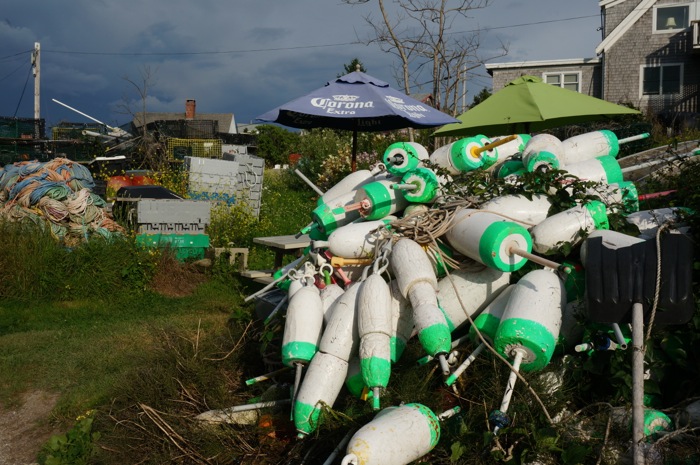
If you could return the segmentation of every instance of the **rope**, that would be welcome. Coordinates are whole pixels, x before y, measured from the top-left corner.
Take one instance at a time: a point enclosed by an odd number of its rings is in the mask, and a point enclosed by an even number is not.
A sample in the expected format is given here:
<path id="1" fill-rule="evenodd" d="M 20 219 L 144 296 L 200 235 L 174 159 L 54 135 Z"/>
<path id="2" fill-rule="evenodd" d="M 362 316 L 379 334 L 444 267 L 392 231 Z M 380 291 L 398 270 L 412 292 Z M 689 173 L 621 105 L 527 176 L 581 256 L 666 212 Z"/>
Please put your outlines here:
<path id="1" fill-rule="evenodd" d="M 662 231 L 671 226 L 671 222 L 666 222 L 659 227 L 655 236 L 657 256 L 657 264 L 656 275 L 655 290 L 652 308 L 650 314 L 649 322 L 647 326 L 647 330 L 645 338 L 645 343 L 650 339 L 660 295 L 661 281 L 661 247 L 660 240 Z"/>

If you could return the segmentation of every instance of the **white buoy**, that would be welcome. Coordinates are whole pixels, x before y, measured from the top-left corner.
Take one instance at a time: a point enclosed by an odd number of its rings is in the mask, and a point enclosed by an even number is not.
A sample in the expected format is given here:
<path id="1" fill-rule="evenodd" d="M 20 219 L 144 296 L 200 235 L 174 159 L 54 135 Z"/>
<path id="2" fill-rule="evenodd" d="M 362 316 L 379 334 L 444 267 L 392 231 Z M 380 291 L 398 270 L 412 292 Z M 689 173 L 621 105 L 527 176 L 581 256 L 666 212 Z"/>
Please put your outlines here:
<path id="1" fill-rule="evenodd" d="M 564 166 L 589 159 L 604 156 L 618 157 L 620 145 L 649 137 L 650 133 L 646 133 L 622 139 L 618 139 L 616 135 L 611 131 L 607 130 L 599 130 L 573 136 L 562 141 L 564 149 L 563 155 L 560 160 Z"/>
<path id="2" fill-rule="evenodd" d="M 381 230 L 391 222 L 396 217 L 388 217 L 382 220 L 366 221 L 357 221 L 340 227 L 334 230 L 328 237 L 327 241 L 313 241 L 314 248 L 327 248 L 334 256 L 346 258 L 366 258 L 372 256 L 376 251 L 375 249 L 377 240 L 382 237 Z"/>
<path id="3" fill-rule="evenodd" d="M 353 204 L 357 191 L 352 190 L 332 199 L 327 203 L 321 204 L 314 209 L 311 214 L 312 218 L 312 222 L 300 231 L 301 234 L 310 234 L 315 231 L 321 232 L 321 236 L 327 236 L 339 227 L 349 223 L 358 219 L 360 216 L 359 211 L 346 209 L 347 206 Z"/>
<path id="4" fill-rule="evenodd" d="M 440 425 L 438 417 L 427 407 L 421 404 L 410 403 L 395 407 L 388 407 L 377 414 L 374 419 L 357 431 L 352 437 L 347 447 L 345 456 L 340 465 L 406 465 L 422 457 L 431 451 L 438 443 L 440 436 Z"/>
<path id="5" fill-rule="evenodd" d="M 531 139 L 531 135 L 527 134 L 516 134 L 515 138 L 499 146 L 497 153 L 498 157 L 495 164 L 499 164 L 504 162 L 509 158 L 522 153 L 527 143 Z M 496 137 L 492 137 L 490 141 L 494 142 L 505 138 L 508 136 L 500 136 Z"/>
<path id="6" fill-rule="evenodd" d="M 622 182 L 611 184 L 602 184 L 586 189 L 586 194 L 590 196 L 595 196 L 609 208 L 613 211 L 622 211 L 626 213 L 632 213 L 639 210 L 639 198 L 637 189 L 633 182 L 629 181 L 622 181 Z"/>
<path id="7" fill-rule="evenodd" d="M 440 306 L 444 313 L 451 331 L 453 332 L 469 322 L 469 316 L 473 320 L 488 304 L 508 286 L 510 278 L 510 273 L 487 267 L 480 271 L 456 270 L 438 281 L 438 299 Z"/>
<path id="8" fill-rule="evenodd" d="M 305 286 L 300 289 L 290 298 L 287 310 L 281 350 L 282 362 L 285 366 L 296 368 L 295 381 L 292 398 L 297 391 L 301 376 L 303 366 L 309 363 L 317 351 L 321 338 L 323 326 L 323 306 L 320 296 L 319 289 L 314 286 Z"/>
<path id="9" fill-rule="evenodd" d="M 318 427 L 323 404 L 330 406 L 334 404 L 347 376 L 348 365 L 352 355 L 357 353 L 359 342 L 356 320 L 357 308 L 357 298 L 360 285 L 352 284 L 336 301 L 329 310 L 331 317 L 323 332 L 318 350 L 308 367 L 303 381 L 295 399 L 293 410 L 294 423 L 300 437 L 310 434 Z"/>
<path id="10" fill-rule="evenodd" d="M 504 425 L 505 417 L 517 379 L 517 372 L 521 369 L 525 371 L 535 371 L 544 368 L 550 361 L 555 349 L 562 323 L 562 312 L 566 303 L 566 294 L 563 281 L 553 272 L 546 270 L 535 270 L 526 274 L 516 283 L 510 296 L 494 339 L 494 348 L 504 357 L 512 360 L 512 368 L 500 409 L 489 417 L 495 422 L 494 434 Z"/>
<path id="11" fill-rule="evenodd" d="M 674 227 L 671 229 L 677 229 L 683 232 L 687 232 L 688 228 L 682 223 L 682 215 L 685 210 L 688 214 L 690 211 L 681 207 L 670 207 L 639 211 L 628 215 L 625 219 L 628 223 L 637 227 L 642 235 L 646 238 L 655 236 L 659 227 L 666 223 L 671 223 Z"/>
<path id="12" fill-rule="evenodd" d="M 544 133 L 532 136 L 525 146 L 522 152 L 522 162 L 528 172 L 534 172 L 541 169 L 559 169 L 563 165 L 560 160 L 563 158 L 564 148 L 562 143 L 557 137 L 549 134 Z"/>
<path id="13" fill-rule="evenodd" d="M 414 333 L 414 325 L 412 316 L 413 312 L 410 302 L 401 293 L 396 280 L 392 280 L 389 284 L 391 295 L 392 319 L 391 344 L 391 362 L 395 363 L 399 360 L 405 349 L 408 341 Z"/>
<path id="14" fill-rule="evenodd" d="M 486 145 L 491 142 L 486 136 L 478 135 L 477 136 L 461 139 L 436 149 L 429 157 L 430 162 L 448 171 L 448 173 L 453 175 L 474 170 L 483 166 L 483 159 L 477 150 L 482 148 Z"/>
<path id="15" fill-rule="evenodd" d="M 429 258 L 421 246 L 409 238 L 401 238 L 394 244 L 390 257 L 390 264 L 402 295 L 411 302 L 413 310 L 413 321 L 417 330 L 420 343 L 428 354 L 438 358 L 444 374 L 449 373 L 449 367 L 445 355 L 450 351 L 451 335 L 444 315 L 438 305 L 436 293 L 438 288 L 435 274 Z"/>
<path id="16" fill-rule="evenodd" d="M 539 253 L 546 254 L 557 249 L 564 243 L 569 243 L 573 246 L 582 241 L 585 234 L 597 229 L 608 229 L 609 225 L 605 205 L 599 201 L 591 201 L 583 205 L 578 205 L 549 217 L 530 230 L 534 250 Z"/>
<path id="17" fill-rule="evenodd" d="M 324 322 L 326 325 L 329 321 L 331 316 L 330 308 L 331 309 L 339 297 L 345 292 L 343 288 L 339 285 L 335 283 L 332 283 L 325 286 L 324 288 L 320 290 L 320 295 L 323 307 L 324 317 Z"/>
<path id="18" fill-rule="evenodd" d="M 358 325 L 358 334 L 360 338 L 359 353 L 362 374 L 365 385 L 373 390 L 373 408 L 377 411 L 380 407 L 380 390 L 387 387 L 391 372 L 391 351 L 392 311 L 391 290 L 380 274 L 374 273 L 361 283 L 358 298 Z"/>
<path id="19" fill-rule="evenodd" d="M 452 247 L 459 252 L 490 267 L 503 271 L 511 272 L 520 269 L 528 260 L 512 252 L 514 248 L 529 252 L 533 249 L 530 234 L 524 227 L 514 222 L 507 221 L 499 215 L 474 209 L 462 209 L 457 212 L 452 221 L 452 226 L 445 236 Z"/>
<path id="20" fill-rule="evenodd" d="M 354 203 L 346 207 L 355 210 L 366 220 L 379 220 L 395 213 L 403 211 L 409 204 L 401 190 L 392 188 L 392 185 L 400 181 L 400 178 L 392 178 L 372 182 L 365 185 L 357 190 L 354 199 Z"/>
<path id="21" fill-rule="evenodd" d="M 329 189 L 318 199 L 317 203 L 318 205 L 327 204 L 333 199 L 346 194 L 357 189 L 367 183 L 374 181 L 376 176 L 383 172 L 380 168 L 381 164 L 370 170 L 358 170 L 349 174 L 344 178 Z"/>
<path id="22" fill-rule="evenodd" d="M 623 181 L 623 174 L 618 162 L 614 157 L 608 156 L 603 156 L 567 165 L 561 169 L 583 181 L 600 182 L 600 183 L 615 184 Z"/>
<path id="23" fill-rule="evenodd" d="M 514 285 L 508 285 L 504 290 L 493 299 L 473 321 L 473 325 L 469 329 L 468 337 L 476 347 L 474 351 L 455 369 L 445 381 L 446 386 L 451 386 L 464 372 L 473 362 L 476 358 L 486 347 L 481 340 L 482 337 L 489 345 L 493 346 L 493 341 L 509 298 L 513 290 Z"/>
<path id="24" fill-rule="evenodd" d="M 529 196 L 512 194 L 496 197 L 484 203 L 480 206 L 480 210 L 498 214 L 502 216 L 505 220 L 513 221 L 528 229 L 538 224 L 542 221 L 547 218 L 549 210 L 552 204 L 548 196 L 541 194 L 532 194 L 530 198 Z"/>
<path id="25" fill-rule="evenodd" d="M 496 177 L 500 179 L 511 177 L 516 177 L 522 174 L 527 172 L 527 170 L 521 159 L 510 159 L 503 162 L 497 165 L 493 168 L 493 172 Z"/>
<path id="26" fill-rule="evenodd" d="M 383 162 L 389 172 L 395 175 L 402 175 L 422 165 L 423 162 L 429 159 L 429 154 L 426 148 L 421 144 L 414 142 L 397 142 L 390 145 L 385 151 L 383 155 Z"/>

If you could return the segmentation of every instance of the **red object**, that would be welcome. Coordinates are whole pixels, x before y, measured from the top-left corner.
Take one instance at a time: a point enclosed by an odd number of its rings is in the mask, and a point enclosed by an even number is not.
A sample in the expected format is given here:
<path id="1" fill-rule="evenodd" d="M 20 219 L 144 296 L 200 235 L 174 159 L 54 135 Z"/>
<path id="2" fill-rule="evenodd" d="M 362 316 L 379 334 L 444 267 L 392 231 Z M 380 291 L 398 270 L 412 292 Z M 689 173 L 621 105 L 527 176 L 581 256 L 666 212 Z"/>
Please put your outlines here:
<path id="1" fill-rule="evenodd" d="M 678 191 L 676 190 L 669 190 L 667 191 L 663 191 L 655 193 L 643 194 L 638 196 L 638 200 L 643 201 L 641 200 L 645 200 L 663 197 L 674 193 Z"/>
<path id="2" fill-rule="evenodd" d="M 106 187 L 106 196 L 107 200 L 111 200 L 115 198 L 117 192 L 121 187 L 134 185 L 132 183 L 132 179 L 127 176 L 122 175 L 118 176 L 113 176 L 109 178 Z"/>

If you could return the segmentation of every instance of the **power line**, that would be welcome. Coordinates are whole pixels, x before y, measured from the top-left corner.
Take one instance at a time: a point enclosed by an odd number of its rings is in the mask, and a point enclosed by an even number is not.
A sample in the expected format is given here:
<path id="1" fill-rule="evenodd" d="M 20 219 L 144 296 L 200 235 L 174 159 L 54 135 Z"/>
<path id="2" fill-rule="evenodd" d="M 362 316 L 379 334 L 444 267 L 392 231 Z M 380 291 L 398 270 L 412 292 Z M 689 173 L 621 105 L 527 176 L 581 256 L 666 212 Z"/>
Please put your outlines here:
<path id="1" fill-rule="evenodd" d="M 32 49 L 24 51 L 15 53 L 16 54 L 8 55 L 0 57 L 0 60 L 2 60 L 15 57 L 19 55 L 21 55 L 32 52 L 34 50 Z"/>
<path id="2" fill-rule="evenodd" d="M 0 82 L 1 82 L 9 77 L 25 66 L 29 65 L 31 68 L 31 64 L 29 63 L 22 63 L 22 64 L 6 75 L 1 78 L 0 77 Z"/>

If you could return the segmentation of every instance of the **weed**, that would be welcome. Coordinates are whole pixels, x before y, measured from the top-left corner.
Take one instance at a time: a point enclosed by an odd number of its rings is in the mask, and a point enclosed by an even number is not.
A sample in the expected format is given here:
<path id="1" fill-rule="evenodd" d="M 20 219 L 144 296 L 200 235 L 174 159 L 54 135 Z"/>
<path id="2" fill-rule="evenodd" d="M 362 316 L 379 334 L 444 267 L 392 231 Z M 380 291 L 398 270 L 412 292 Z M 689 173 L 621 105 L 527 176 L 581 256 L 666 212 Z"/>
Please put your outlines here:
<path id="1" fill-rule="evenodd" d="M 100 439 L 100 432 L 93 432 L 93 423 L 95 415 L 95 410 L 89 410 L 84 414 L 77 417 L 75 425 L 66 433 L 52 436 L 39 454 L 39 463 L 42 465 L 87 465 L 95 451 L 95 443 Z"/>

